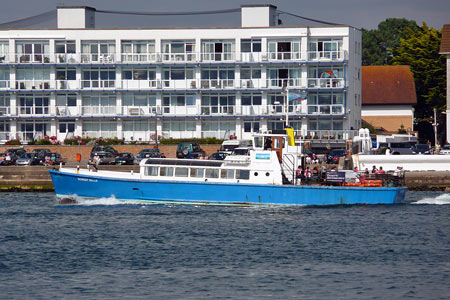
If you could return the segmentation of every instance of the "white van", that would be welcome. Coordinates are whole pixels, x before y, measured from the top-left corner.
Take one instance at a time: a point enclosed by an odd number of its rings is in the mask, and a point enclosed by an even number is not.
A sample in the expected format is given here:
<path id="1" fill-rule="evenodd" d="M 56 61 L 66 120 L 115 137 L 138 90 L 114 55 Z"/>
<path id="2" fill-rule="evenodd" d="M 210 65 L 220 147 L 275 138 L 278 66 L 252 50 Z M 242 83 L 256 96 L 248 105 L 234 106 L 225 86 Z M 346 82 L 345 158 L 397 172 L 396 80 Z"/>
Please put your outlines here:
<path id="1" fill-rule="evenodd" d="M 220 150 L 218 151 L 229 153 L 227 154 L 232 154 L 233 150 L 237 148 L 250 147 L 252 146 L 252 141 L 250 140 L 225 140 L 222 144 Z"/>

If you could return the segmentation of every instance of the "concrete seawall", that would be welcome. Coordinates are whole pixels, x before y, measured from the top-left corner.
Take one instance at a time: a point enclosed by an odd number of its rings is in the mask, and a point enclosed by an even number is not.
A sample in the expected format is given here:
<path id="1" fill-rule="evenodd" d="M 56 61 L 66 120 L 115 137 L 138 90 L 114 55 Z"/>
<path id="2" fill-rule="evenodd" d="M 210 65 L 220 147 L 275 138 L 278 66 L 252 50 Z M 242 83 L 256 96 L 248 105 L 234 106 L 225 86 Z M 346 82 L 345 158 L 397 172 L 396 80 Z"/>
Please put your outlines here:
<path id="1" fill-rule="evenodd" d="M 0 191 L 52 191 L 53 187 L 48 169 L 52 167 L 35 166 L 30 166 L 24 167 L 20 166 L 2 166 L 0 169 Z M 450 171 L 421 171 L 419 172 L 406 172 L 405 178 L 405 182 L 409 189 L 416 190 L 435 190 L 450 191 Z M 99 166 L 99 170 L 111 170 L 129 172 L 132 170 L 135 172 L 139 172 L 139 166 Z M 75 167 L 76 166 L 76 162 L 71 162 L 67 165 Z"/>

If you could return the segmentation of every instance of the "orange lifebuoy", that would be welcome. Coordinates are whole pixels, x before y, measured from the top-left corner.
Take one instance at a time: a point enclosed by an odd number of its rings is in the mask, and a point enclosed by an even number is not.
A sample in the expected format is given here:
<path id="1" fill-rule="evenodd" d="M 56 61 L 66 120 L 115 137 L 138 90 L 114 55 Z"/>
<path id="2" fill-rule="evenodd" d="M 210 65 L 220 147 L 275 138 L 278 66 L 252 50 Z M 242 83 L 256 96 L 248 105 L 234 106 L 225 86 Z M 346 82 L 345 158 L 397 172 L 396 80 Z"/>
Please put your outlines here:
<path id="1" fill-rule="evenodd" d="M 81 155 L 82 154 L 78 153 L 76 155 L 76 160 L 79 162 L 81 162 Z"/>

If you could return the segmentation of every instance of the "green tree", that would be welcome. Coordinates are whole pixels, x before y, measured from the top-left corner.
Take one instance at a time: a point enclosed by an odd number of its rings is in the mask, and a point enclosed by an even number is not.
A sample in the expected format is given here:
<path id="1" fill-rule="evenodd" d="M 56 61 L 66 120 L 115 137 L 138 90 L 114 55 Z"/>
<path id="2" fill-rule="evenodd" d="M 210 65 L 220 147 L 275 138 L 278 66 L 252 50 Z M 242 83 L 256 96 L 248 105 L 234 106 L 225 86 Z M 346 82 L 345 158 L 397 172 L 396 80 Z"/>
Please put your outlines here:
<path id="1" fill-rule="evenodd" d="M 416 32 L 408 28 L 405 37 L 400 40 L 399 46 L 393 49 L 393 65 L 409 65 L 414 76 L 417 98 L 417 104 L 415 108 L 415 117 L 420 120 L 425 118 L 429 118 L 433 116 L 433 108 L 437 108 L 440 111 L 444 111 L 446 106 L 445 98 L 446 88 L 446 63 L 444 55 L 439 55 L 439 49 L 441 38 L 441 31 L 428 26 L 425 22 Z"/>
<path id="2" fill-rule="evenodd" d="M 407 28 L 415 32 L 419 29 L 415 21 L 402 18 L 389 18 L 379 24 L 377 29 L 370 30 L 362 29 L 362 65 L 392 65 L 392 49 L 398 47 L 400 40 L 405 35 Z"/>

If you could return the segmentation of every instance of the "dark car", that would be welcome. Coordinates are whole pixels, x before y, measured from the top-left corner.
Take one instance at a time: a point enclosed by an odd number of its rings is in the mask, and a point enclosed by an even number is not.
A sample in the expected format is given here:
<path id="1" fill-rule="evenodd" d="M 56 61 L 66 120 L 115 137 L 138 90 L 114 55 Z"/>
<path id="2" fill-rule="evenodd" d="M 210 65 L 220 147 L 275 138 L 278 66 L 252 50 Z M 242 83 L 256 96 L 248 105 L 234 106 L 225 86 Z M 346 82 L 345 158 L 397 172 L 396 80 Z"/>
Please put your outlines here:
<path id="1" fill-rule="evenodd" d="M 15 158 L 16 159 L 22 156 L 26 153 L 26 150 L 22 148 L 16 148 L 12 149 L 9 149 L 5 151 L 5 154 L 9 154 L 10 156 Z"/>
<path id="2" fill-rule="evenodd" d="M 344 149 L 332 149 L 327 156 L 327 164 L 335 164 L 339 163 L 339 159 L 342 157 L 346 157 L 347 155 L 346 150 Z"/>
<path id="3" fill-rule="evenodd" d="M 118 165 L 133 165 L 134 161 L 134 157 L 132 153 L 126 152 L 121 152 L 123 153 L 119 153 L 115 158 L 115 164 Z"/>
<path id="4" fill-rule="evenodd" d="M 417 144 L 412 148 L 413 154 L 431 154 L 431 149 L 429 145 L 427 144 Z"/>
<path id="5" fill-rule="evenodd" d="M 208 157 L 208 160 L 224 160 L 227 155 L 228 157 L 229 153 L 227 152 L 222 152 L 218 151 L 220 152 L 216 152 L 212 154 Z"/>
<path id="6" fill-rule="evenodd" d="M 164 154 L 160 152 L 159 148 L 149 148 L 145 149 L 142 149 L 136 156 L 133 163 L 138 165 L 142 159 L 147 158 L 165 158 L 165 156 Z"/>
<path id="7" fill-rule="evenodd" d="M 119 153 L 118 151 L 111 146 L 109 145 L 97 145 L 92 148 L 90 156 L 91 158 L 93 157 L 95 153 L 102 152 L 107 152 L 111 153 L 114 157 L 118 155 Z"/>
<path id="8" fill-rule="evenodd" d="M 192 142 L 183 142 L 179 144 L 178 145 L 176 155 L 177 158 L 200 159 L 199 158 L 205 157 L 206 155 L 205 151 L 203 151 L 198 143 Z"/>
<path id="9" fill-rule="evenodd" d="M 36 153 L 39 157 L 40 158 L 44 157 L 46 153 L 50 153 L 51 151 L 50 149 L 46 148 L 34 148 L 32 152 Z"/>
<path id="10" fill-rule="evenodd" d="M 54 152 L 49 152 L 48 154 L 47 152 L 41 160 L 41 163 L 46 166 L 49 165 L 57 165 L 61 163 L 64 165 L 65 165 L 66 161 L 67 160 L 63 158 L 60 153 Z"/>

